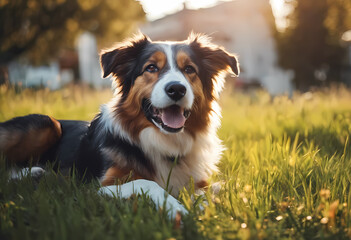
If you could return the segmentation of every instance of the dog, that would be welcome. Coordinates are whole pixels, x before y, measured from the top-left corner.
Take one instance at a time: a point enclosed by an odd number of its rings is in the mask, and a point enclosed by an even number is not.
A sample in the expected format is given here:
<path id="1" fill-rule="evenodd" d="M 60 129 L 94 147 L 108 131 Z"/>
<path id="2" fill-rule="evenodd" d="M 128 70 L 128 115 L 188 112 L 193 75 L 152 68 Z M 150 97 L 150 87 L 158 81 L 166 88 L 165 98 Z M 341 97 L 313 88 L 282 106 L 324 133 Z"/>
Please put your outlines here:
<path id="1" fill-rule="evenodd" d="M 44 164 L 49 161 L 54 161 L 61 170 L 75 168 L 78 176 L 85 180 L 98 179 L 103 187 L 100 192 L 109 194 L 127 196 L 134 192 L 139 193 L 146 189 L 156 202 L 162 203 L 165 195 L 163 189 L 167 188 L 171 195 L 177 196 L 181 189 L 188 186 L 192 180 L 197 190 L 207 187 L 210 175 L 217 171 L 216 165 L 220 158 L 223 148 L 216 132 L 220 125 L 220 108 L 217 101 L 224 84 L 224 73 L 229 72 L 238 76 L 239 66 L 236 56 L 227 52 L 223 48 L 211 43 L 207 36 L 191 33 L 186 41 L 178 42 L 153 42 L 147 36 L 140 34 L 101 53 L 100 60 L 104 78 L 111 76 L 115 85 L 115 94 L 110 102 L 102 106 L 99 114 L 90 122 L 70 120 L 57 120 L 50 116 L 35 114 L 15 118 L 0 124 L 0 149 L 9 163 L 24 166 L 32 163 Z M 120 192 L 114 187 L 106 187 L 125 180 L 131 181 L 120 187 Z M 182 210 L 174 201 L 170 196 L 169 205 Z"/>

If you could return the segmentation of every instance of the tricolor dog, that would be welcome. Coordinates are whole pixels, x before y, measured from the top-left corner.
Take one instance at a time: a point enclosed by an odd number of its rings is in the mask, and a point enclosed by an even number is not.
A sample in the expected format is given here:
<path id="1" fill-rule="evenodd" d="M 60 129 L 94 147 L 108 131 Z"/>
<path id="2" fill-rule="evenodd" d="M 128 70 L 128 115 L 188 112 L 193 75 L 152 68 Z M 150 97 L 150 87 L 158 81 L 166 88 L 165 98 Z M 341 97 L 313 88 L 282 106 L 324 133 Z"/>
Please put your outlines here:
<path id="1" fill-rule="evenodd" d="M 109 103 L 102 105 L 100 113 L 90 122 L 70 120 L 57 120 L 50 116 L 36 114 L 15 118 L 0 124 L 0 150 L 5 156 L 8 162 L 27 167 L 29 162 L 43 164 L 49 161 L 55 161 L 61 169 L 70 169 L 74 165 L 79 176 L 87 180 L 97 177 L 103 186 L 109 186 L 127 179 L 131 181 L 120 187 L 122 197 L 145 188 L 152 198 L 160 200 L 165 195 L 163 190 L 166 186 L 168 177 L 170 177 L 168 188 L 172 196 L 177 196 L 180 189 L 188 187 L 192 178 L 197 189 L 206 187 L 208 178 L 216 169 L 222 150 L 221 142 L 215 133 L 220 125 L 220 110 L 217 101 L 224 84 L 223 73 L 229 71 L 238 76 L 239 69 L 236 57 L 210 42 L 206 36 L 191 34 L 187 40 L 180 42 L 154 42 L 140 33 L 138 36 L 101 53 L 101 65 L 104 77 L 111 76 L 115 84 L 115 94 Z M 101 188 L 102 193 L 112 189 L 117 195 L 116 187 Z"/>

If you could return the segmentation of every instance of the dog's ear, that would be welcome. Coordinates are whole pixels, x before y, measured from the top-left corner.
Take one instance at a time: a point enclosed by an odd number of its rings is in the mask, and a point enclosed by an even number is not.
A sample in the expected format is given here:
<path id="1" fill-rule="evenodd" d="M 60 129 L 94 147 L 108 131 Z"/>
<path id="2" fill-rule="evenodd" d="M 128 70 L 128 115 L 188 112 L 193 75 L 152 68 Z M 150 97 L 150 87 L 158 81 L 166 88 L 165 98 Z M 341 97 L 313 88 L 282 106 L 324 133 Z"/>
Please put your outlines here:
<path id="1" fill-rule="evenodd" d="M 148 44 L 151 43 L 150 39 L 145 35 L 139 33 L 135 37 L 115 46 L 111 49 L 103 50 L 100 55 L 100 59 L 101 67 L 103 71 L 103 76 L 104 78 L 111 75 L 117 80 L 118 85 L 122 88 L 122 92 L 124 93 L 128 92 L 134 80 L 135 67 L 140 55 Z"/>
<path id="2" fill-rule="evenodd" d="M 195 52 L 201 60 L 201 62 L 205 68 L 213 72 L 214 73 L 228 70 L 230 68 L 233 73 L 238 76 L 240 72 L 238 60 L 237 60 L 236 56 L 231 54 L 227 52 L 222 48 L 214 44 L 210 43 L 210 39 L 205 35 L 191 33 L 188 39 L 190 45 Z"/>
<path id="3" fill-rule="evenodd" d="M 205 35 L 191 33 L 187 41 L 194 53 L 199 64 L 201 69 L 200 74 L 200 78 L 203 84 L 205 94 L 210 98 L 214 98 L 218 97 L 218 94 L 222 89 L 224 85 L 224 80 L 220 76 L 222 72 L 229 71 L 238 76 L 240 72 L 238 60 L 237 60 L 236 56 L 231 54 L 227 52 L 222 48 L 216 45 L 211 43 L 209 38 Z"/>
<path id="4" fill-rule="evenodd" d="M 110 74 L 119 76 L 118 75 L 123 68 L 132 63 L 143 50 L 147 44 L 151 42 L 147 36 L 140 33 L 133 38 L 126 40 L 126 41 L 115 46 L 111 49 L 103 50 L 100 55 L 100 60 L 104 78 L 110 75 Z"/>

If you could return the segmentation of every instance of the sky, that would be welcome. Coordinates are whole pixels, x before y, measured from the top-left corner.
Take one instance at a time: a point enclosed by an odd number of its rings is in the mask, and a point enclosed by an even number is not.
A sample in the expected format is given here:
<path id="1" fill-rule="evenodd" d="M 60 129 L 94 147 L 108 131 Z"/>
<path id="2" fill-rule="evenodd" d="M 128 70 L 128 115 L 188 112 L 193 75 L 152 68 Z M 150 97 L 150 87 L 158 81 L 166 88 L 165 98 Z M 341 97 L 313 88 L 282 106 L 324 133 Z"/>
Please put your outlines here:
<path id="1" fill-rule="evenodd" d="M 141 3 L 147 15 L 147 18 L 151 21 L 162 17 L 166 15 L 174 13 L 183 9 L 184 1 L 187 5 L 187 8 L 192 9 L 204 8 L 214 6 L 219 0 L 139 0 Z M 286 25 L 285 16 L 288 14 L 289 10 L 286 6 L 285 8 L 284 0 L 270 0 L 275 18 L 276 20 L 276 24 L 278 29 L 283 29 Z M 231 1 L 229 0 L 223 0 L 226 1 Z"/>

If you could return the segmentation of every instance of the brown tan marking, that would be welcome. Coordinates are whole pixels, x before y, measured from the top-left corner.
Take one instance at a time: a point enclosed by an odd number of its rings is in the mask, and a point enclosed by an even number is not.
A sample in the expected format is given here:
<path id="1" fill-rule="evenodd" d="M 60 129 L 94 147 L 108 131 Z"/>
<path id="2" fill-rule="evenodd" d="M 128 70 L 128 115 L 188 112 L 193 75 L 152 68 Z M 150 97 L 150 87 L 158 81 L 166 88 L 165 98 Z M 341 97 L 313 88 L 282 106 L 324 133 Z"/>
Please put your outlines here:
<path id="1" fill-rule="evenodd" d="M 159 72 L 154 73 L 150 73 L 146 71 L 141 75 L 137 78 L 128 95 L 128 96 L 124 102 L 116 108 L 115 113 L 118 117 L 123 125 L 124 129 L 130 133 L 133 139 L 138 140 L 138 138 L 140 131 L 147 127 L 155 127 L 152 123 L 145 118 L 144 114 L 141 110 L 141 103 L 144 98 L 150 98 L 152 90 L 154 86 L 158 79 Z M 143 67 L 144 68 L 150 64 L 154 64 L 161 70 L 165 66 L 166 62 L 166 55 L 162 52 L 159 51 L 154 53 Z"/>
<path id="2" fill-rule="evenodd" d="M 60 122 L 53 118 L 54 117 L 49 116 L 50 120 L 52 121 L 54 125 L 54 129 L 58 137 L 61 137 L 62 133 L 62 130 Z"/>
<path id="3" fill-rule="evenodd" d="M 105 174 L 101 183 L 102 186 L 107 186 L 116 184 L 117 181 L 121 181 L 121 183 L 125 183 L 126 181 L 130 181 L 140 179 L 146 179 L 134 171 L 130 168 L 121 168 L 116 165 L 114 165 L 108 169 Z"/>
<path id="4" fill-rule="evenodd" d="M 199 188 L 207 188 L 208 186 L 208 182 L 205 180 L 203 180 L 201 181 L 197 183 L 196 182 L 196 187 Z"/>
<path id="5" fill-rule="evenodd" d="M 143 68 L 144 68 L 150 64 L 154 64 L 157 65 L 158 68 L 161 69 L 165 66 L 166 62 L 166 57 L 164 53 L 160 51 L 158 51 L 154 53 L 144 65 Z"/>
<path id="6" fill-rule="evenodd" d="M 177 64 L 180 69 L 184 71 L 184 68 L 189 65 L 195 68 L 196 72 L 200 71 L 199 70 L 198 67 L 191 59 L 188 55 L 188 54 L 183 51 L 179 51 L 177 54 Z M 187 74 L 189 75 L 191 79 L 195 78 L 195 73 L 191 74 Z"/>
<path id="7" fill-rule="evenodd" d="M 184 76 L 186 77 L 190 84 L 192 88 L 195 97 L 192 109 L 191 110 L 191 114 L 189 118 L 185 124 L 185 130 L 190 132 L 191 136 L 195 136 L 196 132 L 199 132 L 206 129 L 208 125 L 210 120 L 209 115 L 211 111 L 211 100 L 207 98 L 204 92 L 208 89 L 204 89 L 201 80 L 197 74 L 199 70 L 197 65 L 193 62 L 188 54 L 182 51 L 177 53 L 177 59 L 176 57 L 178 67 L 183 70 L 187 65 L 194 67 L 197 73 L 188 74 L 183 71 Z"/>
<path id="8" fill-rule="evenodd" d="M 48 127 L 39 129 L 33 128 L 26 132 L 21 132 L 18 130 L 14 133 L 10 133 L 14 136 L 8 136 L 5 146 L 3 150 L 9 161 L 16 163 L 21 163 L 27 161 L 31 159 L 35 160 L 42 154 L 46 151 L 54 144 L 59 140 L 62 134 L 61 125 L 55 118 L 49 117 L 53 123 L 53 125 Z"/>

